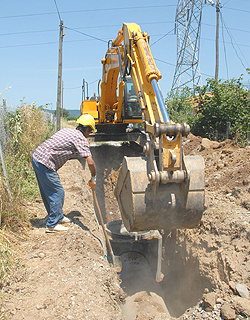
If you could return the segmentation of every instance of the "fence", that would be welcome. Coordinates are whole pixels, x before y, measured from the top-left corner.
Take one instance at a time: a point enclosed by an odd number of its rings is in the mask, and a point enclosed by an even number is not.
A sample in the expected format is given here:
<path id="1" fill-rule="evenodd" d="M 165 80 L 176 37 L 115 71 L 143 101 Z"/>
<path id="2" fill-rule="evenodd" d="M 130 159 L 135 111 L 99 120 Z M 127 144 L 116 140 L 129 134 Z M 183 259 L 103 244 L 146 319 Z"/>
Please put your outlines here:
<path id="1" fill-rule="evenodd" d="M 6 151 L 8 147 L 9 141 L 9 132 L 7 124 L 7 111 L 6 100 L 4 99 L 3 99 L 1 104 L 0 102 L 0 159 L 2 164 L 3 172 L 5 177 L 7 189 L 10 200 L 11 202 L 12 200 L 11 192 L 10 190 L 7 173 L 4 160 L 4 154 Z"/>
<path id="2" fill-rule="evenodd" d="M 7 149 L 9 141 L 9 133 L 7 123 L 7 110 L 6 101 L 4 98 L 0 104 L 0 142 L 3 152 Z"/>
<path id="3" fill-rule="evenodd" d="M 56 123 L 57 119 L 56 121 L 56 116 L 53 114 L 45 110 L 41 110 L 42 113 L 45 120 L 50 121 L 56 128 Z"/>

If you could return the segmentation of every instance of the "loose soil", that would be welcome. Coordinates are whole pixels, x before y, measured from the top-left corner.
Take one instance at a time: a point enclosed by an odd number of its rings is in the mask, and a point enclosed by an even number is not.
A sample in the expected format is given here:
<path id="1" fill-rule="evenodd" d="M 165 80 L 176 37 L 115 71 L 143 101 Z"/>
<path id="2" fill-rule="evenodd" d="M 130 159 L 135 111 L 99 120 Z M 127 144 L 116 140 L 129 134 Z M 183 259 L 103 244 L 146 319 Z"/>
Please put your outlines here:
<path id="1" fill-rule="evenodd" d="M 157 311 L 150 304 L 150 298 L 155 293 L 147 291 L 148 301 L 139 291 L 136 302 L 140 307 L 135 319 L 236 319 L 248 319 L 250 315 L 250 303 L 248 297 L 242 297 L 236 289 L 237 284 L 243 285 L 247 294 L 250 287 L 250 166 L 249 161 L 250 147 L 241 148 L 235 145 L 229 140 L 219 143 L 191 135 L 184 141 L 185 154 L 201 154 L 205 161 L 206 190 L 205 199 L 206 208 L 200 227 L 187 230 L 160 230 L 163 242 L 162 263 L 162 281 L 158 283 L 162 291 L 162 296 L 170 316 L 159 307 Z M 90 177 L 88 168 L 76 160 L 70 160 L 58 172 L 65 191 L 64 215 L 72 219 L 68 232 L 61 234 L 45 234 L 46 213 L 40 198 L 36 203 L 25 203 L 26 208 L 33 214 L 27 238 L 20 239 L 20 249 L 18 253 L 19 263 L 1 291 L 1 307 L 0 319 L 26 320 L 93 319 L 125 319 L 120 307 L 126 299 L 126 288 L 122 289 L 118 271 L 109 265 L 104 253 L 104 240 L 94 212 L 92 193 L 87 184 Z M 105 222 L 121 219 L 114 191 L 120 166 L 124 155 L 131 156 L 141 155 L 142 149 L 135 144 L 105 144 L 92 146 L 91 150 L 97 166 L 97 180 L 96 191 L 99 203 Z"/>

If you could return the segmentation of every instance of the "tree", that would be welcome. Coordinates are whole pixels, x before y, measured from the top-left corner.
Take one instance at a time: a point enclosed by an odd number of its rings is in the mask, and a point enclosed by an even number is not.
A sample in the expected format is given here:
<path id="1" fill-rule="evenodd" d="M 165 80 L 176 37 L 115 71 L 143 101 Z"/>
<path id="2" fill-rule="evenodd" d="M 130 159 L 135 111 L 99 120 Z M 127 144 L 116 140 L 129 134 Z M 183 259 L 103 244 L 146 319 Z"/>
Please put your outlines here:
<path id="1" fill-rule="evenodd" d="M 63 118 L 68 118 L 70 114 L 68 110 L 64 109 L 63 110 Z"/>
<path id="2" fill-rule="evenodd" d="M 234 79 L 223 82 L 221 80 L 209 79 L 207 80 L 207 84 L 201 87 L 197 87 L 195 91 L 199 93 L 195 97 L 197 105 L 197 113 L 191 125 L 191 130 L 194 134 L 211 139 L 215 139 L 215 131 L 218 135 L 218 140 L 224 140 L 225 138 L 227 122 L 231 122 L 231 127 L 230 136 L 231 138 L 238 134 L 244 139 L 246 131 L 250 131 L 250 107 L 249 92 L 243 88 L 241 77 L 238 79 Z"/>
<path id="3" fill-rule="evenodd" d="M 187 122 L 188 124 L 193 117 L 193 100 L 191 88 L 185 87 L 175 96 L 174 96 L 170 93 L 165 101 L 170 118 L 172 121 L 180 123 Z"/>
<path id="4" fill-rule="evenodd" d="M 68 110 L 64 109 L 63 110 L 63 118 L 69 118 L 70 114 Z M 56 117 L 56 111 L 55 109 L 54 114 Z"/>

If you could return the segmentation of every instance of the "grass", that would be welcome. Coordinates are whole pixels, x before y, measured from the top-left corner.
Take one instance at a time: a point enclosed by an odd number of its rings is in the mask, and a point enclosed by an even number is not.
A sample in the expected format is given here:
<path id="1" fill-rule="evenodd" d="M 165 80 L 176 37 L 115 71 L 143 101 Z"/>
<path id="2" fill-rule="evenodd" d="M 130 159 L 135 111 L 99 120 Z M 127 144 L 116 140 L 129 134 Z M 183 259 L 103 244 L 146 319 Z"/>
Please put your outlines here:
<path id="1" fill-rule="evenodd" d="M 25 201 L 33 201 L 40 195 L 35 176 L 31 162 L 31 155 L 32 151 L 52 134 L 54 129 L 50 122 L 44 119 L 42 112 L 34 106 L 23 105 L 16 110 L 15 114 L 9 114 L 7 122 L 10 136 L 8 147 L 4 153 L 4 157 L 8 181 L 11 193 L 11 199 L 8 192 L 6 176 L 3 173 L 2 163 L 0 162 L 0 218 L 1 223 L 0 232 L 0 283 L 2 283 L 6 277 L 11 271 L 12 267 L 16 262 L 15 256 L 11 247 L 16 241 L 20 241 L 20 235 L 23 239 L 26 230 L 29 226 L 30 214 L 22 204 Z"/>
<path id="2" fill-rule="evenodd" d="M 17 242 L 17 238 L 15 234 L 11 235 L 10 231 L 8 230 L 0 230 L 0 285 L 2 286 L 7 277 L 11 274 L 12 270 L 16 263 L 18 263 L 18 259 L 14 258 L 16 257 L 15 250 L 14 248 Z"/>
<path id="3" fill-rule="evenodd" d="M 71 128 L 73 129 L 77 127 L 77 125 L 76 120 L 72 119 L 68 120 L 64 119 L 62 121 L 62 128 Z"/>

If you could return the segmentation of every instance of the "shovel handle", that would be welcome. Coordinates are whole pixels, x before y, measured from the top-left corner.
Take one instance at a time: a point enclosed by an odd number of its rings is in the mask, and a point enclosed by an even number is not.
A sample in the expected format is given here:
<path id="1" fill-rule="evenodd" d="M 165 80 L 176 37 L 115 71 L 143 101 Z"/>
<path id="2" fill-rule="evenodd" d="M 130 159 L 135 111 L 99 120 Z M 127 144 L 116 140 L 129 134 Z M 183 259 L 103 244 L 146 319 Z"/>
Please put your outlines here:
<path id="1" fill-rule="evenodd" d="M 94 202 L 96 206 L 99 219 L 100 220 L 103 231 L 106 241 L 107 246 L 109 253 L 113 254 L 112 249 L 109 238 L 108 237 L 107 233 L 103 220 L 101 212 L 97 198 L 96 194 L 94 189 L 92 189 L 93 196 Z"/>

